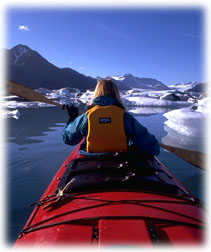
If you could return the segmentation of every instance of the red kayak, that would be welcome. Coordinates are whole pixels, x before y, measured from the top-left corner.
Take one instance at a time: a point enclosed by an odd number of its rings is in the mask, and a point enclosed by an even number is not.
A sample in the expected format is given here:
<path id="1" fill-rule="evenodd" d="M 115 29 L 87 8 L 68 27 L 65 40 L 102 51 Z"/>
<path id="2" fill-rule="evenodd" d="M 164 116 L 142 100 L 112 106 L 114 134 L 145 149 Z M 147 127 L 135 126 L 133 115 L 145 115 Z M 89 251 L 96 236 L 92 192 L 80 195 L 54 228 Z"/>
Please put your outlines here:
<path id="1" fill-rule="evenodd" d="M 82 156 L 79 151 L 79 144 L 74 151 L 70 154 L 58 171 L 33 211 L 15 243 L 15 247 L 26 246 L 70 245 L 74 246 L 103 247 L 111 248 L 115 246 L 154 246 L 158 244 L 185 245 L 202 244 L 204 239 L 204 213 L 199 202 L 167 169 L 159 160 L 153 157 L 148 158 L 132 153 L 124 153 L 93 155 Z"/>

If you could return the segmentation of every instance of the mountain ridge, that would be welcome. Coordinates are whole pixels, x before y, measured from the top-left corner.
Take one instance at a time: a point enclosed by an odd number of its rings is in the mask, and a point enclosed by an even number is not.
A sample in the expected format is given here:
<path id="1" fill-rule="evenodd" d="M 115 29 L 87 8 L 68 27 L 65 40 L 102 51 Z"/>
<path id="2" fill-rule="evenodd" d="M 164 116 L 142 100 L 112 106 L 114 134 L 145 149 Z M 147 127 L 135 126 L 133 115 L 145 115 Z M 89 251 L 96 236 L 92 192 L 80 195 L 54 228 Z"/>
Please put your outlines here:
<path id="1" fill-rule="evenodd" d="M 7 78 L 11 80 L 19 82 L 31 88 L 37 88 L 42 87 L 52 89 L 58 89 L 64 87 L 75 87 L 83 91 L 89 88 L 94 88 L 96 84 L 96 80 L 93 78 L 85 76 L 70 68 L 60 68 L 56 66 L 49 62 L 37 52 L 24 45 L 17 45 L 11 49 L 6 51 L 7 63 Z M 20 52 L 20 48 L 22 48 L 22 52 L 25 49 L 25 53 L 20 53 L 18 58 L 17 52 Z"/>
<path id="2" fill-rule="evenodd" d="M 36 51 L 25 45 L 19 44 L 10 49 L 5 49 L 6 53 L 7 63 L 7 79 L 15 81 L 23 84 L 31 88 L 36 89 L 41 87 L 51 89 L 58 89 L 66 87 L 77 88 L 82 91 L 86 91 L 88 89 L 94 89 L 96 85 L 98 79 L 105 79 L 100 77 L 94 78 L 90 76 L 86 76 L 82 74 L 71 68 L 60 68 L 51 63 Z M 122 76 L 107 76 L 114 81 L 120 90 L 128 90 L 132 88 L 148 89 L 153 90 L 170 90 L 177 85 L 167 86 L 161 82 L 155 79 L 143 77 L 136 77 L 129 73 Z"/>

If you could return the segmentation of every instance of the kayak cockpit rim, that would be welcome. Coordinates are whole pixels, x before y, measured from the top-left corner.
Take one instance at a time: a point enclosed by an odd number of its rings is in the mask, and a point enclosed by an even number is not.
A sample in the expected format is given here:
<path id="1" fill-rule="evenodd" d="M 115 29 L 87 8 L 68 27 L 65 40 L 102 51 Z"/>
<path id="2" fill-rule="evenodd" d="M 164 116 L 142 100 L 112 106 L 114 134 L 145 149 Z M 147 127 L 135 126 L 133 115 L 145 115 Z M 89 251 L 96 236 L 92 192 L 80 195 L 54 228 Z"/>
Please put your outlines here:
<path id="1" fill-rule="evenodd" d="M 103 191 L 112 191 L 116 190 L 127 191 L 137 191 L 148 192 L 156 194 L 160 194 L 173 197 L 186 199 L 199 204 L 200 201 L 193 196 L 170 172 L 157 158 L 153 157 L 150 159 L 142 158 L 140 156 L 129 156 L 129 158 L 122 153 L 114 154 L 116 155 L 91 156 L 73 159 L 68 163 L 64 172 L 60 178 L 57 188 L 57 192 L 64 189 L 70 181 L 74 178 L 74 182 L 67 188 L 66 193 L 77 193 Z"/>

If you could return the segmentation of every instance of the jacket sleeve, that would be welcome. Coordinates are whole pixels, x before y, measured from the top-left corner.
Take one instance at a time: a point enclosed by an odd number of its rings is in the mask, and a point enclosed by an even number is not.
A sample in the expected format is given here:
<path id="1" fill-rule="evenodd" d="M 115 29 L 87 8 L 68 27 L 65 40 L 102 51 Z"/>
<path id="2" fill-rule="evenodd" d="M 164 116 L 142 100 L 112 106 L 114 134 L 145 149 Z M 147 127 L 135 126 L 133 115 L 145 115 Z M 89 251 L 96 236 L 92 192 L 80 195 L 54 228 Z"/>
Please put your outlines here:
<path id="1" fill-rule="evenodd" d="M 130 141 L 131 139 L 132 141 L 132 143 L 142 151 L 150 155 L 159 155 L 160 151 L 160 147 L 158 142 L 154 135 L 150 134 L 147 129 L 138 122 L 133 116 L 128 113 L 125 113 L 124 118 L 124 122 L 125 132 Z"/>
<path id="2" fill-rule="evenodd" d="M 69 123 L 69 120 L 68 122 L 62 133 L 63 140 L 65 144 L 71 145 L 75 145 L 79 143 L 83 138 L 85 135 L 86 137 L 87 125 L 87 118 L 86 113 L 84 113 L 76 118 L 75 120 Z"/>

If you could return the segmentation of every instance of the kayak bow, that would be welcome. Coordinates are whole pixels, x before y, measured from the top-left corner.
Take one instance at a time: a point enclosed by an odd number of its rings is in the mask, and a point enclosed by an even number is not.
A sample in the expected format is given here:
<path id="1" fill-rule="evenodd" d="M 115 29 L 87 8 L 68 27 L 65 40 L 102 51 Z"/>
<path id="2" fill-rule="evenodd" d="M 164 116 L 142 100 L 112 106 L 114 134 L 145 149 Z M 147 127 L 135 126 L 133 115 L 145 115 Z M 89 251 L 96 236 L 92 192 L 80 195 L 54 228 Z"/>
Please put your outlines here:
<path id="1" fill-rule="evenodd" d="M 70 154 L 58 171 L 33 211 L 16 242 L 15 247 L 25 246 L 67 245 L 108 247 L 121 245 L 132 246 L 152 246 L 156 244 L 169 244 L 173 245 L 184 244 L 201 244 L 203 240 L 203 211 L 198 201 L 167 169 L 159 160 L 153 157 L 148 159 L 129 153 L 121 153 L 91 156 L 82 156 L 79 151 L 79 144 L 74 151 Z"/>

